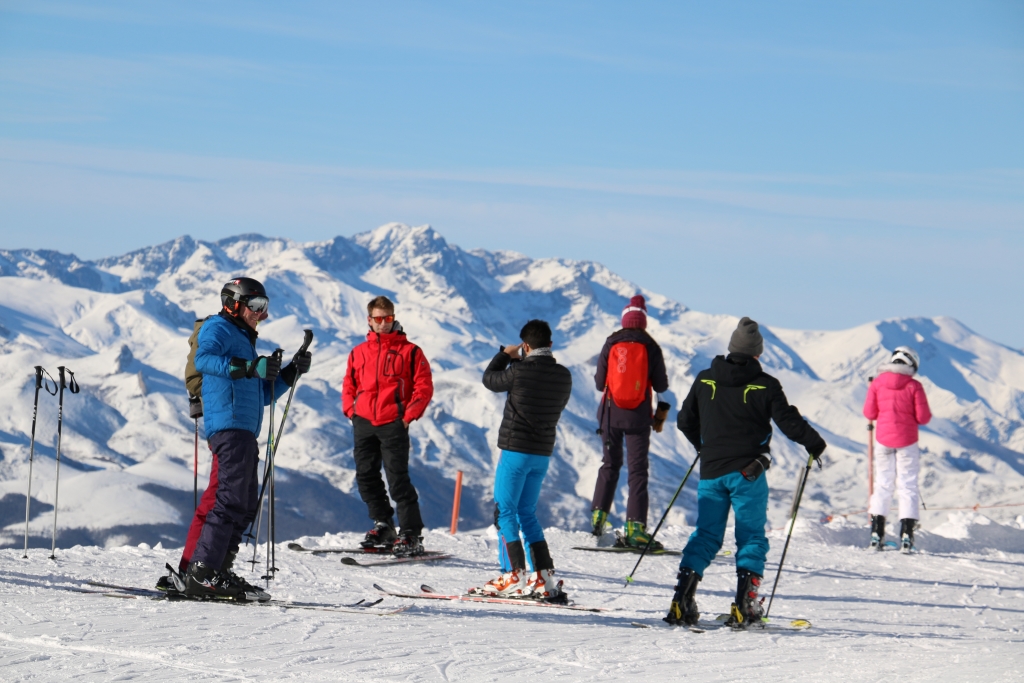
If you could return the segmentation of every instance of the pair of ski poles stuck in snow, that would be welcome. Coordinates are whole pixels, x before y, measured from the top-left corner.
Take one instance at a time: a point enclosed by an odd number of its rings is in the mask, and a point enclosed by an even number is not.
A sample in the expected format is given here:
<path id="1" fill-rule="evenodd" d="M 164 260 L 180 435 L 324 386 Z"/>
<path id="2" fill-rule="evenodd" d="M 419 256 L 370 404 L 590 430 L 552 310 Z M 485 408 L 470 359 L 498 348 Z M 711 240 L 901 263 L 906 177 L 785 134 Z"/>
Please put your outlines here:
<path id="1" fill-rule="evenodd" d="M 60 458 L 61 454 L 62 436 L 63 401 L 65 387 L 73 394 L 79 393 L 80 388 L 71 370 L 62 365 L 57 368 L 59 380 L 55 380 L 42 366 L 35 366 L 35 386 L 31 432 L 28 485 L 26 496 L 26 514 L 23 558 L 27 558 L 31 499 L 32 467 L 33 469 L 36 428 L 38 413 L 39 392 L 41 388 L 51 395 L 57 395 L 59 390 L 57 433 L 55 488 L 53 510 L 54 514 L 51 553 L 50 559 L 55 559 L 59 489 Z"/>
<path id="2" fill-rule="evenodd" d="M 767 608 L 762 619 L 767 620 L 769 615 L 792 535 L 801 500 L 812 465 L 815 460 L 814 456 L 809 456 L 798 486 L 791 509 L 789 527 Z M 672 498 L 666 510 L 640 555 L 633 569 L 626 578 L 626 586 L 633 582 L 634 575 L 647 552 L 650 548 L 657 534 L 693 471 L 700 457 L 698 453 Z M 818 459 L 819 469 L 822 463 Z"/>

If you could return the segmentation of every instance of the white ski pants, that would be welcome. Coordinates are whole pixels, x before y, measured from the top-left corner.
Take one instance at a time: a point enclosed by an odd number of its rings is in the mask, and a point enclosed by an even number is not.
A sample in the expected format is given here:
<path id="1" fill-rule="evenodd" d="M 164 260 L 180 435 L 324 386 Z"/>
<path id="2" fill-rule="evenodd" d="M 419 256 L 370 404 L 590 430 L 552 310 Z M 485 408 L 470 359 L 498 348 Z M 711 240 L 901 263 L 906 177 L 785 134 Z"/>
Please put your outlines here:
<path id="1" fill-rule="evenodd" d="M 901 448 L 890 448 L 878 445 L 874 455 L 874 490 L 870 500 L 870 515 L 888 515 L 895 486 L 898 492 L 899 508 L 899 519 L 919 519 L 920 496 L 918 486 L 918 477 L 920 465 L 920 451 L 917 443 Z"/>

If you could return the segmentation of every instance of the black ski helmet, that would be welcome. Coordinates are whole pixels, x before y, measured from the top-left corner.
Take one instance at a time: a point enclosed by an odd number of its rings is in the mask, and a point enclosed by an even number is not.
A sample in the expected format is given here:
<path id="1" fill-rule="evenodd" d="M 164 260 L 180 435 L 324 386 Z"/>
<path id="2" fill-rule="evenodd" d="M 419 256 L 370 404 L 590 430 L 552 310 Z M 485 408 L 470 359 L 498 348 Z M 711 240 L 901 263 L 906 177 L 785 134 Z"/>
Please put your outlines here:
<path id="1" fill-rule="evenodd" d="M 255 297 L 269 298 L 262 283 L 252 278 L 244 277 L 237 277 L 226 283 L 223 287 L 221 293 L 221 299 L 224 309 L 232 314 L 237 314 L 241 304 L 248 305 L 249 300 Z"/>

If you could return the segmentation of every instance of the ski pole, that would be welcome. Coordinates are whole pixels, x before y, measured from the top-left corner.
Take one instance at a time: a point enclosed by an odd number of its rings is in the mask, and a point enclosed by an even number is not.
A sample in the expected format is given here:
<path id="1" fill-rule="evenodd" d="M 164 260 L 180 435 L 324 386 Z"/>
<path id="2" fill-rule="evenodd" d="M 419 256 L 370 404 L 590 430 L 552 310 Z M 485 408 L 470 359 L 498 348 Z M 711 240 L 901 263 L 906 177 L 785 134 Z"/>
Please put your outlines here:
<path id="1" fill-rule="evenodd" d="M 189 394 L 189 413 L 195 422 L 194 470 L 194 511 L 198 506 L 198 448 L 199 434 L 198 419 L 203 416 L 203 410 L 201 397 L 194 397 Z"/>
<path id="2" fill-rule="evenodd" d="M 198 439 L 199 433 L 198 422 L 198 418 L 195 418 L 194 445 L 194 511 L 197 510 L 198 504 Z"/>
<path id="3" fill-rule="evenodd" d="M 270 464 L 271 469 L 269 518 L 270 546 L 270 569 L 268 573 L 272 576 L 278 569 L 276 565 L 276 453 L 279 447 L 287 417 L 298 380 L 299 375 L 297 372 L 292 382 L 284 409 L 281 415 L 277 433 L 273 445 L 273 457 Z M 303 342 L 296 355 L 300 356 L 305 354 L 313 339 L 313 331 L 305 328 Z"/>
<path id="4" fill-rule="evenodd" d="M 250 563 L 254 572 L 258 547 L 258 539 L 262 518 L 265 493 L 269 482 L 273 455 L 274 424 L 274 410 L 277 402 L 274 396 L 276 389 L 276 376 L 271 385 L 271 393 L 272 399 L 270 407 L 270 412 L 268 428 L 268 440 L 263 479 L 259 495 L 258 515 L 254 521 L 255 527 L 255 535 L 249 535 L 253 540 L 254 549 L 253 558 Z M 279 347 L 272 355 L 280 357 L 283 352 Z M 269 541 L 269 530 L 268 532 L 268 543 Z"/>
<path id="5" fill-rule="evenodd" d="M 29 529 L 32 474 L 34 455 L 35 438 L 38 408 L 39 389 L 45 385 L 45 391 L 51 395 L 57 395 L 57 384 L 42 366 L 35 366 L 35 388 L 31 434 L 29 468 L 26 498 L 26 520 L 23 558 L 27 558 Z M 49 383 L 53 382 L 53 390 L 50 392 Z M 44 372 L 50 380 L 44 380 L 43 376 Z"/>
<path id="6" fill-rule="evenodd" d="M 671 509 L 679 496 L 699 459 L 700 453 L 698 453 L 671 500 L 669 505 L 644 548 L 633 569 L 626 578 L 626 586 L 633 582 L 633 577 L 639 565 L 654 541 L 657 534 Z"/>
<path id="7" fill-rule="evenodd" d="M 266 562 L 266 572 L 263 577 L 269 589 L 269 581 L 273 578 L 270 570 L 271 564 L 271 553 L 273 514 L 273 477 L 274 467 L 273 462 L 274 450 L 274 416 L 276 404 L 276 377 L 271 383 L 271 390 L 272 400 L 270 406 L 270 412 L 268 434 L 268 454 L 266 468 L 269 473 L 265 475 L 264 486 L 267 487 L 267 480 L 269 476 L 269 493 L 268 516 Z M 277 349 L 275 354 L 283 350 Z"/>
<path id="8" fill-rule="evenodd" d="M 267 484 L 269 470 L 272 460 L 272 453 L 268 452 L 268 457 L 266 461 L 263 482 L 259 496 L 260 513 L 254 523 L 256 535 L 252 534 L 253 526 L 250 527 L 249 533 L 245 536 L 247 540 L 253 539 L 254 546 L 258 541 L 258 535 L 262 516 L 263 502 Z M 286 419 L 288 415 L 298 378 L 297 374 L 289 393 L 281 419 L 277 436 L 273 443 L 279 444 Z M 304 331 L 304 341 L 296 355 L 304 354 L 313 340 L 313 331 L 308 329 Z M 255 551 L 252 563 L 254 568 L 255 560 Z"/>
<path id="9" fill-rule="evenodd" d="M 51 554 L 50 559 L 55 560 L 55 555 L 57 524 L 59 489 L 59 476 L 62 434 L 62 419 L 64 390 L 66 386 L 72 394 L 78 394 L 79 387 L 74 377 L 74 373 L 64 366 L 58 366 L 59 378 L 59 397 L 56 462 L 54 517 Z M 67 384 L 65 378 L 65 371 L 69 376 Z"/>
<path id="10" fill-rule="evenodd" d="M 769 601 L 768 607 L 765 612 L 763 620 L 767 620 L 771 609 L 772 603 L 792 535 L 799 507 L 807 480 L 813 464 L 816 458 L 813 455 L 809 455 L 794 501 L 792 508 L 789 529 L 781 558 Z M 820 459 L 818 460 L 819 469 L 821 467 Z"/>

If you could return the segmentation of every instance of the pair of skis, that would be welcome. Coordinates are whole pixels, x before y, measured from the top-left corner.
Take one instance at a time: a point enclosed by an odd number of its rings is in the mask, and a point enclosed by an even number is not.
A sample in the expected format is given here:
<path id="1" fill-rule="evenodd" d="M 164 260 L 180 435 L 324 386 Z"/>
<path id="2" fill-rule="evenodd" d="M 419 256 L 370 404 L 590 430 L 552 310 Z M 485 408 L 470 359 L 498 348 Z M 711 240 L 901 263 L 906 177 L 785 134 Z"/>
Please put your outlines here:
<path id="1" fill-rule="evenodd" d="M 421 585 L 419 593 L 403 593 L 390 591 L 377 584 L 372 586 L 383 595 L 404 598 L 483 603 L 546 608 L 591 612 L 601 612 L 612 611 L 607 608 L 593 607 L 588 607 L 572 604 L 561 604 L 532 599 L 501 598 L 478 595 L 458 594 L 440 594 L 428 585 Z"/>
<path id="2" fill-rule="evenodd" d="M 87 581 L 88 585 L 101 590 L 69 589 L 78 592 L 106 595 L 112 597 L 133 598 L 188 602 L 212 602 L 221 604 L 244 605 L 268 605 L 281 608 L 385 616 L 393 615 L 407 610 L 407 607 L 380 609 L 372 609 L 384 599 L 368 602 L 364 599 L 352 604 L 340 605 L 324 603 L 271 600 L 266 602 L 206 599 L 189 597 L 181 594 L 173 594 L 151 589 L 93 581 Z"/>
<path id="3" fill-rule="evenodd" d="M 380 555 L 383 559 L 367 561 L 361 561 L 351 557 L 341 557 L 341 563 L 348 566 L 359 566 L 364 567 L 383 566 L 415 562 L 425 562 L 442 560 L 451 558 L 452 554 L 436 551 L 427 551 L 421 554 L 408 556 L 392 555 L 388 549 L 378 548 L 355 548 L 333 547 L 307 548 L 297 543 L 288 543 L 287 547 L 292 551 L 314 554 L 363 554 Z"/>
<path id="4" fill-rule="evenodd" d="M 769 632 L 773 633 L 809 630 L 812 626 L 810 621 L 803 619 L 793 619 L 786 622 L 771 622 L 764 618 L 761 623 L 744 628 L 736 628 L 727 623 L 730 618 L 730 614 L 720 614 L 711 622 L 702 622 L 695 626 L 687 626 L 688 631 L 695 633 L 704 633 L 711 630 L 726 629 L 736 631 Z M 630 624 L 637 628 L 655 628 L 651 623 L 634 621 Z M 676 628 L 663 622 L 659 622 L 662 626 Z"/>

